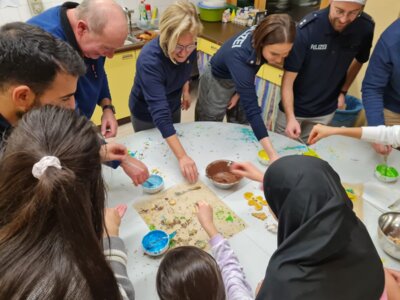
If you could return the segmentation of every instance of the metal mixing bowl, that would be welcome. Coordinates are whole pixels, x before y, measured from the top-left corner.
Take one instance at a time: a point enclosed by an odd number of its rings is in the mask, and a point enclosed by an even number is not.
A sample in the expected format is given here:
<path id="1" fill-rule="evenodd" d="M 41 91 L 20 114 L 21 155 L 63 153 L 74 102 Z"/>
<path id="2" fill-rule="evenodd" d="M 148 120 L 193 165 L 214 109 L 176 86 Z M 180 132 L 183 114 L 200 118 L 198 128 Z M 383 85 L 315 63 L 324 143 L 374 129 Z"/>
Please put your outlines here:
<path id="1" fill-rule="evenodd" d="M 388 212 L 381 215 L 378 220 L 378 237 L 379 243 L 382 249 L 389 255 L 395 258 L 400 260 L 400 212 Z M 398 243 L 394 242 L 393 238 L 399 238 Z"/>

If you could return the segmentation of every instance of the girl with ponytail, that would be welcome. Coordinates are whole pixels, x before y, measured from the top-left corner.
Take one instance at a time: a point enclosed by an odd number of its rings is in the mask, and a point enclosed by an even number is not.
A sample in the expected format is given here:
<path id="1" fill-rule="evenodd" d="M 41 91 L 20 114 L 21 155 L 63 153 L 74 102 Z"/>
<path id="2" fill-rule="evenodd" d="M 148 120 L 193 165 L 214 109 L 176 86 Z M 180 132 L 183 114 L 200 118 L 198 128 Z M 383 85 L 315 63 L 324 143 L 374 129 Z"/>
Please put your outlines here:
<path id="1" fill-rule="evenodd" d="M 0 167 L 0 299 L 134 299 L 134 291 L 126 273 L 126 255 L 122 241 L 118 236 L 120 217 L 116 209 L 105 209 L 105 189 L 101 173 L 101 161 L 99 153 L 101 142 L 95 126 L 85 118 L 79 116 L 73 111 L 47 106 L 28 112 L 23 118 L 7 140 Z M 118 283 L 114 276 L 114 272 L 118 272 Z"/>

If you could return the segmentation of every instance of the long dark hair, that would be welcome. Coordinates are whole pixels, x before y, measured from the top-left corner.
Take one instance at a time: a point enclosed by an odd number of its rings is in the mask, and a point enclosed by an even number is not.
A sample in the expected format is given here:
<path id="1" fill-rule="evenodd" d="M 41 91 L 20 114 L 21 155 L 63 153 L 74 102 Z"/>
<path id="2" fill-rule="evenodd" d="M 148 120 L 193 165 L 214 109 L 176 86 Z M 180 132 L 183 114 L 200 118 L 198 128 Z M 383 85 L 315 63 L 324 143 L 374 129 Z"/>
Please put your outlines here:
<path id="1" fill-rule="evenodd" d="M 257 61 L 261 61 L 263 47 L 268 45 L 284 43 L 293 43 L 295 39 L 296 31 L 296 27 L 295 23 L 291 17 L 287 14 L 273 14 L 266 16 L 256 28 L 253 33 L 253 47 L 256 51 Z"/>
<path id="2" fill-rule="evenodd" d="M 56 107 L 47 106 L 27 112 L 6 142 L 5 149 L 0 166 L 0 299 L 24 299 L 30 297 L 37 299 L 121 299 L 114 275 L 106 261 L 102 250 L 101 241 L 103 235 L 105 191 L 101 170 L 99 151 L 101 143 L 94 125 L 84 117 L 78 116 L 75 112 Z M 60 160 L 62 168 L 49 167 L 39 179 L 32 176 L 32 166 L 44 156 L 55 156 Z"/>
<path id="3" fill-rule="evenodd" d="M 174 300 L 178 299 L 195 300 L 226 300 L 225 289 L 220 269 L 214 258 L 206 252 L 193 246 L 185 246 L 175 248 L 169 251 L 164 258 L 159 267 L 156 280 L 157 292 L 161 300 Z"/>

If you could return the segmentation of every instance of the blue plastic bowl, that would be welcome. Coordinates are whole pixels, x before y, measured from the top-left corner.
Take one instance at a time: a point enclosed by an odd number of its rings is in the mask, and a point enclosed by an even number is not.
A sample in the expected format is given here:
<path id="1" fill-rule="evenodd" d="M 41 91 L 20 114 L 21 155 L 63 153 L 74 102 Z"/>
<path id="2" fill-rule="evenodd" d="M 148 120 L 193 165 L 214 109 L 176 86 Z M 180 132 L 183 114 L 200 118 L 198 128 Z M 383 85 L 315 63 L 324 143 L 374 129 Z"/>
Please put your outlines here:
<path id="1" fill-rule="evenodd" d="M 151 256 L 158 256 L 162 254 L 168 249 L 170 240 L 170 236 L 164 231 L 160 230 L 153 230 L 148 233 L 143 237 L 142 242 L 142 247 L 145 253 Z"/>
<path id="2" fill-rule="evenodd" d="M 148 178 L 149 179 L 142 184 L 143 190 L 143 191 L 147 193 L 152 194 L 156 193 L 160 191 L 164 188 L 164 181 L 162 177 L 158 175 L 154 174 L 153 174 Z"/>

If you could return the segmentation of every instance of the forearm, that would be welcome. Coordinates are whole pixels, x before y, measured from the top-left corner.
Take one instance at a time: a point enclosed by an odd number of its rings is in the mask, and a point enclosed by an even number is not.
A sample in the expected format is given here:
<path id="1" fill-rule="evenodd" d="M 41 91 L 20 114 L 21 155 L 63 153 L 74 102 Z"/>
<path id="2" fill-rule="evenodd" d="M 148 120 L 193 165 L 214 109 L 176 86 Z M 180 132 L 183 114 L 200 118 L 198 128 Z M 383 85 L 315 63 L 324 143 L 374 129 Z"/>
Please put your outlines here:
<path id="1" fill-rule="evenodd" d="M 294 81 L 297 76 L 297 73 L 296 73 L 285 71 L 282 81 L 282 87 L 281 91 L 282 95 L 282 99 L 281 99 L 285 114 L 287 119 L 293 118 L 295 117 L 294 108 L 294 98 L 293 87 Z"/>
<path id="2" fill-rule="evenodd" d="M 347 92 L 353 82 L 355 78 L 359 72 L 362 66 L 362 63 L 360 63 L 355 59 L 354 58 L 347 72 L 345 82 L 342 87 L 341 90 Z"/>
<path id="3" fill-rule="evenodd" d="M 127 256 L 124 244 L 120 238 L 116 237 L 110 237 L 110 241 L 108 238 L 103 238 L 103 242 L 104 254 L 112 269 L 117 281 L 121 295 L 124 299 L 128 299 L 133 300 L 135 297 L 134 289 L 132 284 L 128 277 L 126 268 L 127 264 Z"/>
<path id="4" fill-rule="evenodd" d="M 167 138 L 166 139 L 168 145 L 178 160 L 185 156 L 187 156 L 187 154 L 179 140 L 179 139 L 176 134 L 173 135 Z"/>
<path id="5" fill-rule="evenodd" d="M 362 128 L 360 127 L 351 128 L 341 127 L 332 127 L 332 134 L 330 135 L 340 135 L 353 138 L 360 139 L 361 139 L 362 133 Z"/>
<path id="6" fill-rule="evenodd" d="M 189 83 L 189 81 L 187 81 L 183 86 L 182 90 L 182 94 L 185 95 L 186 95 L 190 94 Z"/>

